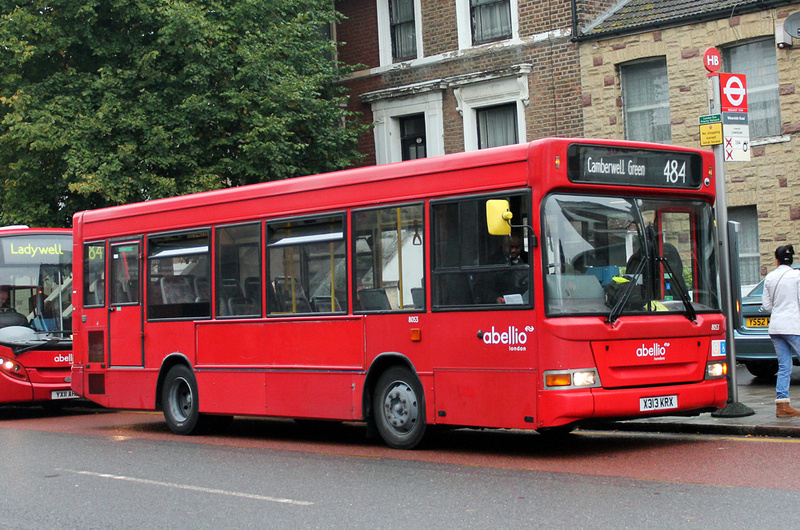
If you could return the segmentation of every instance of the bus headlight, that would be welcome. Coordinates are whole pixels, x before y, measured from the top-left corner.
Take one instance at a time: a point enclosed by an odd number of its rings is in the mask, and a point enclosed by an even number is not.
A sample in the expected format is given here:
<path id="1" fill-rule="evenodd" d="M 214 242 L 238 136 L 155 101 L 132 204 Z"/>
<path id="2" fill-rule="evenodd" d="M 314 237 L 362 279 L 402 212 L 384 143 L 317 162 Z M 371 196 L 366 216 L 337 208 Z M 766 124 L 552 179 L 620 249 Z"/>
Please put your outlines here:
<path id="1" fill-rule="evenodd" d="M 727 374 L 727 364 L 724 362 L 709 362 L 707 365 L 706 375 L 706 379 L 715 379 L 725 377 Z"/>
<path id="2" fill-rule="evenodd" d="M 601 386 L 598 373 L 596 369 L 590 369 L 548 371 L 544 373 L 545 389 L 591 388 Z"/>
<path id="3" fill-rule="evenodd" d="M 27 373 L 25 369 L 22 365 L 15 361 L 11 359 L 4 358 L 0 358 L 0 371 L 1 371 L 15 378 L 23 380 L 27 380 Z"/>

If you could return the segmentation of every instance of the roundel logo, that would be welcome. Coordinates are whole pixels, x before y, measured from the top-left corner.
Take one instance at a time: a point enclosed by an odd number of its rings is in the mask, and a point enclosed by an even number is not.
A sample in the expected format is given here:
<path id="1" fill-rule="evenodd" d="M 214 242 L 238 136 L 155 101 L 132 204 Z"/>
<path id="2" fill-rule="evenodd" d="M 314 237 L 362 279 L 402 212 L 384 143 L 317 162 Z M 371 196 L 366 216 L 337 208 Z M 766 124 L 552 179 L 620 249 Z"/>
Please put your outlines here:
<path id="1" fill-rule="evenodd" d="M 743 74 L 720 74 L 721 108 L 721 112 L 747 112 L 747 103 L 746 76 Z"/>

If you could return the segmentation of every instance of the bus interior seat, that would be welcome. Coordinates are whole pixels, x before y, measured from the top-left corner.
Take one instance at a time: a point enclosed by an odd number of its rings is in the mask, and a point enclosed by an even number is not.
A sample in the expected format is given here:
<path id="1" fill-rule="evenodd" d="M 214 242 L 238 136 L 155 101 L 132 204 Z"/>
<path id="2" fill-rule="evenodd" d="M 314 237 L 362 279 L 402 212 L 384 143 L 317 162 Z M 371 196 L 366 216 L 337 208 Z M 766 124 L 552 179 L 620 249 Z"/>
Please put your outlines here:
<path id="1" fill-rule="evenodd" d="M 238 316 L 249 315 L 260 315 L 260 308 L 257 301 L 247 298 L 232 298 L 228 300 L 229 314 Z"/>
<path id="2" fill-rule="evenodd" d="M 196 297 L 196 302 L 206 302 L 210 300 L 210 290 L 209 279 L 206 277 L 195 277 L 194 282 L 194 286 Z"/>
<path id="3" fill-rule="evenodd" d="M 138 279 L 128 279 L 126 282 L 127 286 L 127 290 L 128 298 L 130 302 L 139 303 L 139 284 Z"/>
<path id="4" fill-rule="evenodd" d="M 196 298 L 191 279 L 187 276 L 165 276 L 160 279 L 163 303 L 168 304 L 193 303 Z"/>
<path id="5" fill-rule="evenodd" d="M 130 301 L 128 294 L 120 280 L 113 280 L 113 303 L 126 303 Z"/>
<path id="6" fill-rule="evenodd" d="M 8 310 L 0 313 L 0 328 L 11 326 L 28 326 L 29 323 L 27 318 L 22 314 L 16 311 L 12 310 Z"/>
<path id="7" fill-rule="evenodd" d="M 274 279 L 274 285 L 277 297 L 282 307 L 284 312 L 295 313 L 303 313 L 314 312 L 302 286 L 295 282 L 293 277 L 285 277 L 281 276 Z"/>
<path id="8" fill-rule="evenodd" d="M 266 291 L 267 295 L 267 309 L 269 313 L 277 313 L 283 311 L 279 301 L 274 288 L 271 283 L 267 283 L 267 287 Z"/>
<path id="9" fill-rule="evenodd" d="M 244 293 L 246 298 L 256 301 L 260 300 L 262 298 L 261 291 L 261 278 L 259 277 L 252 276 L 245 278 L 244 283 Z"/>
<path id="10" fill-rule="evenodd" d="M 312 298 L 311 302 L 316 312 L 328 312 L 341 311 L 341 307 L 338 300 L 334 298 L 332 304 L 332 297 L 328 296 L 316 296 Z"/>
<path id="11" fill-rule="evenodd" d="M 596 277 L 602 286 L 608 285 L 614 276 L 618 276 L 620 272 L 620 268 L 617 266 L 607 266 L 599 267 L 591 266 L 587 268 L 585 273 Z"/>
<path id="12" fill-rule="evenodd" d="M 558 312 L 594 312 L 607 310 L 605 303 L 605 294 L 599 280 L 594 275 L 580 274 L 571 275 L 567 274 L 552 274 L 545 277 L 545 286 L 548 297 L 548 303 L 550 310 Z"/>
<path id="13" fill-rule="evenodd" d="M 411 288 L 411 292 L 413 303 L 415 309 L 425 309 L 425 297 L 424 288 L 419 287 L 417 288 Z"/>
<path id="14" fill-rule="evenodd" d="M 90 284 L 89 291 L 90 296 L 88 302 L 92 305 L 104 305 L 104 295 L 105 283 L 103 279 L 97 279 Z"/>
<path id="15" fill-rule="evenodd" d="M 387 295 L 385 289 L 380 288 L 378 289 L 363 289 L 357 292 L 358 294 L 362 309 L 367 311 L 378 310 L 391 310 L 392 308 Z"/>
<path id="16" fill-rule="evenodd" d="M 452 273 L 434 277 L 434 293 L 436 296 L 436 305 L 449 306 L 466 306 L 475 304 L 472 286 L 472 276 L 466 273 Z"/>

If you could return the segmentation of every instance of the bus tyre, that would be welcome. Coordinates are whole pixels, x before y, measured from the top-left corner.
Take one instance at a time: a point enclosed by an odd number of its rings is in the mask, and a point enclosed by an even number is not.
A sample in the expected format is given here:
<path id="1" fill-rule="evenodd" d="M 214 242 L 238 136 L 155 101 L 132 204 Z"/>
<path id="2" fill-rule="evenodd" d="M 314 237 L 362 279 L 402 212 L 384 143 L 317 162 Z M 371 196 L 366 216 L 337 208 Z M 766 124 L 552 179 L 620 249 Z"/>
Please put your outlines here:
<path id="1" fill-rule="evenodd" d="M 187 435 L 197 432 L 200 416 L 197 399 L 198 395 L 196 379 L 192 371 L 186 365 L 176 365 L 169 370 L 162 386 L 163 411 L 168 427 L 176 434 Z"/>
<path id="2" fill-rule="evenodd" d="M 420 443 L 426 431 L 424 396 L 421 385 L 418 379 L 409 369 L 402 367 L 392 367 L 385 371 L 378 379 L 374 394 L 373 411 L 376 427 L 380 435 L 389 446 L 398 449 L 412 449 Z"/>

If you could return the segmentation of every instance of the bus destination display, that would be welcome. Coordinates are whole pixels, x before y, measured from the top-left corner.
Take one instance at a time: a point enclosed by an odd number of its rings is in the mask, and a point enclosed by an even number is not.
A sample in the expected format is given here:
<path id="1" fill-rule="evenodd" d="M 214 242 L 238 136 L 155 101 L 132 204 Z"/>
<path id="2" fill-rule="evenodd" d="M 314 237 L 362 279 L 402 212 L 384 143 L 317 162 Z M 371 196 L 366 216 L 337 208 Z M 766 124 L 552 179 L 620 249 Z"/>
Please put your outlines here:
<path id="1" fill-rule="evenodd" d="M 700 154 L 614 147 L 572 144 L 568 148 L 568 177 L 573 182 L 596 183 L 614 185 L 699 189 L 702 178 L 702 159 Z"/>

